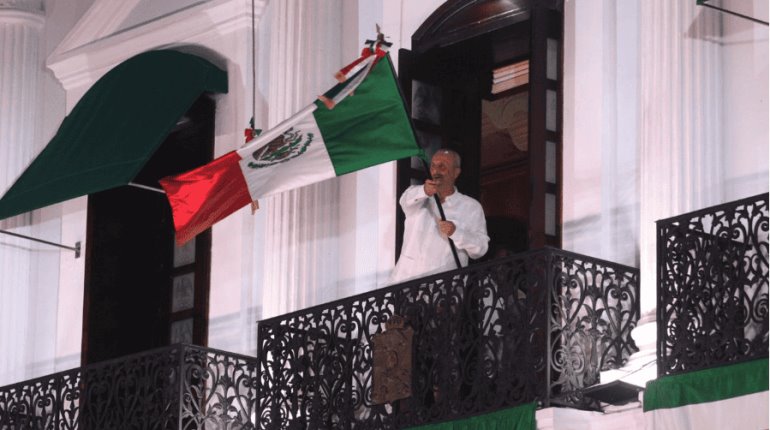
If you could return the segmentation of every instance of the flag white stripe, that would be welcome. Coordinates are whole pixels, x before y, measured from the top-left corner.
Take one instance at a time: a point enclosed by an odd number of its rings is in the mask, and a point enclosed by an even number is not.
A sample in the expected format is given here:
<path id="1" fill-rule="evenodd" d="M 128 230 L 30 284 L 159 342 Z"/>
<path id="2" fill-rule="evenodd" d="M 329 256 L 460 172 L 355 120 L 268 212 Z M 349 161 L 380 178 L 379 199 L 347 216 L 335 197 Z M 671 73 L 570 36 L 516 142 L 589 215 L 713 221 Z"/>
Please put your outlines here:
<path id="1" fill-rule="evenodd" d="M 287 128 L 280 129 L 283 133 L 290 127 L 301 134 L 301 142 L 291 155 L 282 160 L 276 160 L 271 163 L 256 160 L 253 155 L 264 145 L 254 146 L 251 151 L 239 150 L 238 153 L 241 157 L 239 164 L 251 197 L 254 200 L 337 176 L 311 109 L 309 114 L 295 116 L 295 121 L 289 122 Z M 278 137 L 281 133 L 271 133 L 266 136 Z"/>
<path id="2" fill-rule="evenodd" d="M 251 143 L 242 147 L 236 151 L 242 159 L 254 152 L 257 149 L 268 143 L 297 123 L 305 120 L 307 116 L 312 114 L 316 109 L 317 107 L 315 103 L 311 103 L 300 111 L 262 134 Z"/>
<path id="3" fill-rule="evenodd" d="M 704 430 L 743 429 L 767 429 L 769 417 L 768 410 L 768 391 L 756 393 L 707 403 L 693 404 L 674 408 L 656 409 L 645 413 L 646 428 L 658 430 L 674 430 L 691 429 Z"/>
<path id="4" fill-rule="evenodd" d="M 368 57 L 358 66 L 366 67 L 366 70 L 359 74 L 354 80 L 335 96 L 333 97 L 333 101 L 335 104 L 338 103 L 346 97 L 361 84 L 367 75 L 370 71 L 374 63 L 375 55 Z"/>

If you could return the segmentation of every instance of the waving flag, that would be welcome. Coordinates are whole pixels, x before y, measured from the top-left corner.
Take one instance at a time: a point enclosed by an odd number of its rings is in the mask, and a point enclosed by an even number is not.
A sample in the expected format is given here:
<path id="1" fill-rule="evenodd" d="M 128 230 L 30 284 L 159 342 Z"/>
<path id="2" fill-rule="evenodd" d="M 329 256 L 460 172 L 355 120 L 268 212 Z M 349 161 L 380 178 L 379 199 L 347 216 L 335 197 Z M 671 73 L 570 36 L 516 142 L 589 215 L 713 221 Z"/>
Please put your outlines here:
<path id="1" fill-rule="evenodd" d="M 421 154 L 406 113 L 389 58 L 383 53 L 359 58 L 352 72 L 348 70 L 348 79 L 334 87 L 298 113 L 272 129 L 267 131 L 248 145 L 189 172 L 160 180 L 171 205 L 178 243 L 183 243 L 240 208 L 258 199 L 393 160 Z"/>

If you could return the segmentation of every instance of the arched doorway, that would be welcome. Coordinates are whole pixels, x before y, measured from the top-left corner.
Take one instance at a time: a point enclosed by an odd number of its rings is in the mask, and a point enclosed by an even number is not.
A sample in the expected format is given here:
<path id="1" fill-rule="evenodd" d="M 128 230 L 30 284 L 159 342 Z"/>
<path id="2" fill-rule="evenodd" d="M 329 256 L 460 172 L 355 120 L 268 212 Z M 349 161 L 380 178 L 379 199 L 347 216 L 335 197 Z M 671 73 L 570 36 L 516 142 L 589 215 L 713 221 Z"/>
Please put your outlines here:
<path id="1" fill-rule="evenodd" d="M 213 158 L 215 130 L 215 102 L 209 92 L 227 90 L 227 74 L 200 57 L 171 51 L 147 51 L 115 67 L 89 90 L 90 97 L 82 109 L 118 110 L 124 114 L 105 123 L 89 125 L 109 133 L 113 121 L 129 131 L 138 128 L 155 130 L 147 136 L 131 137 L 120 141 L 120 149 L 146 145 L 147 150 L 142 157 L 136 157 L 137 168 L 129 173 L 128 185 L 107 187 L 89 194 L 88 201 L 82 351 L 82 364 L 93 363 L 175 343 L 188 343 L 206 346 L 207 341 L 211 240 L 210 230 L 205 232 L 183 246 L 176 246 L 170 206 L 158 183 L 160 178 L 192 169 L 208 162 Z M 201 80 L 205 85 L 186 85 L 185 78 Z M 189 75 L 179 77 L 179 70 Z"/>
<path id="2" fill-rule="evenodd" d="M 456 1 L 450 0 L 435 11 L 412 36 L 412 50 L 399 51 L 399 76 L 419 142 L 430 156 L 437 148 L 450 148 L 459 152 L 463 159 L 463 172 L 458 181 L 458 189 L 482 202 L 485 211 L 491 242 L 486 259 L 532 248 L 561 245 L 561 121 L 562 40 L 563 18 L 561 1 L 532 2 L 520 0 Z M 411 184 L 423 182 L 425 173 L 418 159 L 398 161 L 398 195 Z M 398 209 L 397 248 L 400 253 L 404 214 Z"/>

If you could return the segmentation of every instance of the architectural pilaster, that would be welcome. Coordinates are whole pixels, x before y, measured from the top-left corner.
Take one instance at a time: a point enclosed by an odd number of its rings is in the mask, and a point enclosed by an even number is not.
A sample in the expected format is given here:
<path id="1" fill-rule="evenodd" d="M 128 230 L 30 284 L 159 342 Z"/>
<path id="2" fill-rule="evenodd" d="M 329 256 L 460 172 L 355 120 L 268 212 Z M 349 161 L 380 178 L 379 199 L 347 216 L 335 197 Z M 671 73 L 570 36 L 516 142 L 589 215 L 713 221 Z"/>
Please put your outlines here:
<path id="1" fill-rule="evenodd" d="M 259 202 L 266 212 L 265 251 L 263 286 L 264 296 L 262 317 L 269 317 L 334 299 L 338 281 L 339 213 L 339 182 L 335 178 L 327 181 L 283 193 Z M 335 83 L 333 75 L 342 66 L 340 17 L 342 5 L 337 2 L 320 2 L 309 0 L 289 0 L 269 3 L 270 47 L 268 110 L 268 124 L 272 126 L 289 117 L 311 102 Z"/>
<path id="2" fill-rule="evenodd" d="M 602 373 L 602 383 L 618 378 L 640 386 L 656 376 L 656 339 L 657 333 L 656 308 L 657 302 L 656 221 L 721 202 L 723 190 L 722 153 L 722 71 L 719 15 L 697 6 L 695 2 L 672 2 L 664 0 L 639 2 L 640 14 L 640 114 L 639 118 L 640 208 L 640 293 L 641 317 L 632 335 L 640 351 L 632 356 L 624 369 Z"/>
<path id="3" fill-rule="evenodd" d="M 656 307 L 656 236 L 655 221 L 664 218 L 720 203 L 722 199 L 723 174 L 721 165 L 722 149 L 722 66 L 719 39 L 721 30 L 719 14 L 698 6 L 693 2 L 672 2 L 664 0 L 640 2 L 641 21 L 640 25 L 641 109 L 640 115 L 641 223 L 640 239 L 642 295 L 641 299 L 642 313 Z"/>
<path id="4" fill-rule="evenodd" d="M 40 88 L 42 75 L 41 42 L 43 21 L 42 0 L 1 0 L 0 5 L 0 196 L 10 187 L 36 153 Z M 30 297 L 31 261 L 30 242 L 0 234 L 0 272 L 2 276 L 0 283 L 0 327 L 5 327 L 0 338 L 0 349 L 3 355 L 0 361 L 0 385 L 23 379 L 26 362 L 27 314 Z M 31 213 L 0 221 L 0 229 L 22 234 L 30 234 Z"/>

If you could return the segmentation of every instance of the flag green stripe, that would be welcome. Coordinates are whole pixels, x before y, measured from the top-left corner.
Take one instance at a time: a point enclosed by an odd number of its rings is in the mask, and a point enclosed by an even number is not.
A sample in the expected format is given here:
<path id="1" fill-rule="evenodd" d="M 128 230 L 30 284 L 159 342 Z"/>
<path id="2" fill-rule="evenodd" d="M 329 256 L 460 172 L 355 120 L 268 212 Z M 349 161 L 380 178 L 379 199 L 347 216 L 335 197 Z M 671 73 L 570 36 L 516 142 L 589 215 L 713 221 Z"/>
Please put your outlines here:
<path id="1" fill-rule="evenodd" d="M 384 57 L 373 69 L 351 96 L 346 97 L 332 110 L 327 109 L 322 103 L 316 102 L 318 106 L 314 115 L 322 135 L 337 176 L 389 161 L 421 154 L 419 149 L 394 77 L 389 57 Z"/>
<path id="2" fill-rule="evenodd" d="M 502 410 L 487 414 L 459 420 L 416 427 L 411 428 L 410 430 L 534 430 L 536 427 L 536 422 L 535 415 L 536 405 L 534 402 L 511 408 Z"/>
<path id="3" fill-rule="evenodd" d="M 660 409 L 680 407 L 685 405 L 709 402 L 755 393 L 768 390 L 768 358 L 742 363 L 659 378 L 648 383 L 644 395 L 644 412 Z"/>

